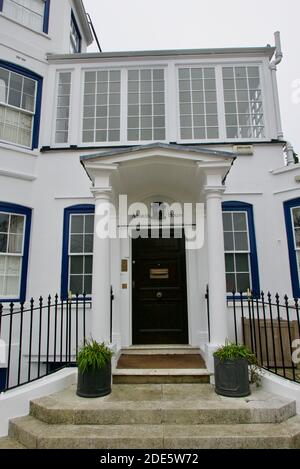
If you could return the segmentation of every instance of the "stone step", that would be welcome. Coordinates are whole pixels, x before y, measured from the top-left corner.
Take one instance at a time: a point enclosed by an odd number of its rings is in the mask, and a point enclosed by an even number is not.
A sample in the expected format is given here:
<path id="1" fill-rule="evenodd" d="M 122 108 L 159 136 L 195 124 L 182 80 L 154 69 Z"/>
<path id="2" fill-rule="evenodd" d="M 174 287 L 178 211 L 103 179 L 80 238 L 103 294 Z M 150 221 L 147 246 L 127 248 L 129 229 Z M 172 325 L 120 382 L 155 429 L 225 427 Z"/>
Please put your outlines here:
<path id="1" fill-rule="evenodd" d="M 8 437 L 3 437 L 5 438 L 0 438 L 0 450 L 25 449 L 25 446 L 24 446 L 16 440 L 12 438 Z"/>
<path id="2" fill-rule="evenodd" d="M 178 385 L 166 384 L 161 385 L 157 384 L 153 385 L 114 385 L 112 394 L 101 399 L 84 399 L 77 396 L 75 386 L 48 397 L 40 398 L 31 402 L 30 415 L 48 424 L 89 425 L 176 425 L 223 424 L 280 423 L 296 415 L 295 402 L 260 390 L 254 389 L 250 397 L 239 399 L 225 398 L 215 394 L 212 386 L 207 384 L 197 385 L 182 384 Z"/>
<path id="3" fill-rule="evenodd" d="M 36 419 L 31 416 L 14 419 L 10 424 L 10 436 L 18 440 L 22 445 L 32 449 L 137 449 L 160 449 L 165 448 L 184 449 L 191 448 L 195 449 L 214 448 L 252 448 L 283 449 L 300 448 L 300 418 L 296 417 L 279 424 L 197 425 L 72 425 L 49 425 Z"/>
<path id="4" fill-rule="evenodd" d="M 184 383 L 188 384 L 197 383 L 209 383 L 211 374 L 205 369 L 148 369 L 127 369 L 124 368 L 120 369 L 115 369 L 113 373 L 113 384 L 141 384 Z"/>
<path id="5" fill-rule="evenodd" d="M 160 355 L 167 354 L 165 355 L 180 354 L 200 354 L 200 348 L 195 346 L 185 345 L 143 345 L 139 346 L 132 346 L 125 348 L 121 349 L 121 354 L 130 355 Z"/>

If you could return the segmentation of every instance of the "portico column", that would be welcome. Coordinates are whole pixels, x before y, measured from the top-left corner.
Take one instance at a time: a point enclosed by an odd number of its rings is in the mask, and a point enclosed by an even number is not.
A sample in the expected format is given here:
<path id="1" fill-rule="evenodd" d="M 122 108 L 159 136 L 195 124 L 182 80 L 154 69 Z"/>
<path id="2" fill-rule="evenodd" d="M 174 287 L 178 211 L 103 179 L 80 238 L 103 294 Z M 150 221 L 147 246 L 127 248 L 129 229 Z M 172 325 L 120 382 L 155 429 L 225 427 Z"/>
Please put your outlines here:
<path id="1" fill-rule="evenodd" d="M 103 214 L 107 214 L 106 218 L 109 225 L 111 207 L 111 188 L 99 189 L 91 189 L 95 199 L 95 214 L 94 237 L 93 266 L 92 301 L 92 309 L 91 332 L 92 338 L 100 342 L 105 341 L 107 344 L 110 340 L 110 299 L 111 277 L 110 235 L 105 236 L 107 237 L 100 236 L 99 229 L 99 221 L 103 219 Z M 107 230 L 109 233 L 109 226 Z"/>
<path id="2" fill-rule="evenodd" d="M 226 283 L 225 263 L 224 250 L 223 223 L 222 216 L 222 196 L 225 190 L 225 186 L 205 186 L 206 200 L 207 222 L 207 240 L 208 262 L 209 292 L 210 322 L 210 341 L 207 352 L 207 364 L 208 368 L 213 369 L 212 355 L 218 346 L 224 344 L 228 335 L 227 326 Z"/>

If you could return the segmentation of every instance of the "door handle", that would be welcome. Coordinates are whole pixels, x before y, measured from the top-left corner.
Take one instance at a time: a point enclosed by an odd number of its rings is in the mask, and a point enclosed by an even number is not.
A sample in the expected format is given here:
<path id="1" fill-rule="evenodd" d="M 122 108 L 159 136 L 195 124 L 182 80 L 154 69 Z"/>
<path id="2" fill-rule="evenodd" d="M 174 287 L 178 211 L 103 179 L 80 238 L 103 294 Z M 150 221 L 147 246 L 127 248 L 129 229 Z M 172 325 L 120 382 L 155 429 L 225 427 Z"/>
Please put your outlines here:
<path id="1" fill-rule="evenodd" d="M 163 296 L 164 295 L 160 292 L 157 292 L 156 297 L 159 299 L 161 299 Z"/>

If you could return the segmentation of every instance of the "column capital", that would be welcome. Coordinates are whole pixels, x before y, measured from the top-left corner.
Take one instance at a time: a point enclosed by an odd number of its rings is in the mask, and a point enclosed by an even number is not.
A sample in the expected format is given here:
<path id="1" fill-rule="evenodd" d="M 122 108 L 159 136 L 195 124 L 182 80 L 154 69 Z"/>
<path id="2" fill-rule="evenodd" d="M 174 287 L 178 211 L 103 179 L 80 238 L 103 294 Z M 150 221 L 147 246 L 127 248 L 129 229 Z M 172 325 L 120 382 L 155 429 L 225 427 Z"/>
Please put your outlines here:
<path id="1" fill-rule="evenodd" d="M 217 197 L 221 198 L 226 190 L 226 187 L 224 186 L 219 186 L 207 185 L 205 186 L 204 187 L 204 191 L 207 197 L 213 196 L 211 197 Z"/>
<path id="2" fill-rule="evenodd" d="M 95 200 L 110 200 L 112 192 L 112 187 L 108 186 L 110 187 L 93 187 L 90 189 L 93 196 L 94 196 Z"/>

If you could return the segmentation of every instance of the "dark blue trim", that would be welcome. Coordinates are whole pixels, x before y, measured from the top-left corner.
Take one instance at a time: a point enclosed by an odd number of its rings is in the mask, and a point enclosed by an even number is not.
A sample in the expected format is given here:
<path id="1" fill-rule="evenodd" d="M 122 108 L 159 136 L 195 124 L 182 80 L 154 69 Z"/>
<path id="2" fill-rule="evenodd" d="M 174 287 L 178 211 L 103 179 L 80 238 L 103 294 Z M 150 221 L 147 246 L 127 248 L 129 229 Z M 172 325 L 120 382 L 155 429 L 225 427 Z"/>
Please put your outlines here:
<path id="1" fill-rule="evenodd" d="M 0 12 L 2 12 L 3 8 L 3 0 L 0 0 Z"/>
<path id="2" fill-rule="evenodd" d="M 69 265 L 69 241 L 70 219 L 71 214 L 82 214 L 95 213 L 95 206 L 88 204 L 82 204 L 68 207 L 64 210 L 63 233 L 62 260 L 61 288 L 61 298 L 65 301 L 68 297 L 68 287 Z"/>
<path id="3" fill-rule="evenodd" d="M 30 237 L 32 214 L 32 209 L 19 205 L 4 202 L 0 202 L 0 211 L 2 212 L 13 213 L 27 216 L 26 217 L 25 229 L 24 242 L 24 246 L 22 263 L 21 280 L 20 291 L 20 295 L 18 298 L 4 299 L 0 299 L 1 303 L 14 302 L 26 302 L 26 293 L 27 281 L 28 267 L 29 251 Z"/>
<path id="4" fill-rule="evenodd" d="M 294 298 L 300 298 L 300 291 L 299 276 L 297 262 L 297 258 L 295 250 L 294 235 L 293 223 L 291 213 L 291 209 L 295 207 L 300 207 L 300 198 L 297 198 L 284 202 L 283 207 L 284 205 L 284 211 L 286 227 L 289 256 L 290 265 L 291 279 L 293 294 Z"/>
<path id="5" fill-rule="evenodd" d="M 222 203 L 222 208 L 223 212 L 243 211 L 247 213 L 249 234 L 250 252 L 251 275 L 252 285 L 252 290 L 255 297 L 260 295 L 260 287 L 259 274 L 258 261 L 256 240 L 254 219 L 253 206 L 247 203 L 236 201 L 231 201 Z M 232 298 L 232 296 L 229 296 L 228 299 Z"/>
<path id="6" fill-rule="evenodd" d="M 31 79 L 35 80 L 37 83 L 37 90 L 35 108 L 34 123 L 33 128 L 32 145 L 32 149 L 38 148 L 39 140 L 40 123 L 41 115 L 42 90 L 43 88 L 43 78 L 31 71 L 25 68 L 6 61 L 0 60 L 0 67 L 2 67 L 13 72 L 18 73 Z M 18 145 L 11 142 L 8 143 L 12 145 Z"/>
<path id="7" fill-rule="evenodd" d="M 77 53 L 81 53 L 82 43 L 82 38 L 80 30 L 78 26 L 78 24 L 74 14 L 72 10 L 71 12 L 71 20 L 74 24 L 75 28 L 79 38 L 79 50 L 75 52 Z"/>
<path id="8" fill-rule="evenodd" d="M 0 368 L 0 392 L 4 391 L 6 388 L 6 383 L 7 369 L 5 368 Z"/>
<path id="9" fill-rule="evenodd" d="M 49 24 L 50 8 L 50 4 L 51 0 L 46 0 L 45 3 L 44 17 L 43 28 L 43 32 L 46 34 L 48 34 L 49 28 Z"/>

